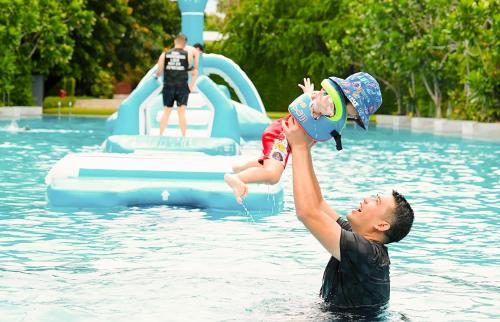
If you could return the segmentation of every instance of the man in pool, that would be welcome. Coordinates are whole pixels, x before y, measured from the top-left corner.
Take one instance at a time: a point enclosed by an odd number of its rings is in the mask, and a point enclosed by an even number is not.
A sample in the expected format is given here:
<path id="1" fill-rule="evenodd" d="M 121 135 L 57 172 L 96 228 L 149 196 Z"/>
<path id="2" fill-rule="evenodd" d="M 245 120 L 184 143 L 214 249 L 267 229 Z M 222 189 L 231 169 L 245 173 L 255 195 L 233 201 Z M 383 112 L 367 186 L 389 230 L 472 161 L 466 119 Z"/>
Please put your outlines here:
<path id="1" fill-rule="evenodd" d="M 376 309 L 381 307 L 388 302 L 390 293 L 389 267 L 390 262 L 386 244 L 399 241 L 409 233 L 414 219 L 413 210 L 404 197 L 395 191 L 388 195 L 379 195 L 363 199 L 358 208 L 353 210 L 347 216 L 347 221 L 341 218 L 337 212 L 325 202 L 313 166 L 311 155 L 312 141 L 294 118 L 290 117 L 287 125 L 283 120 L 283 128 L 288 141 L 293 149 L 293 161 L 292 165 L 294 198 L 297 216 L 314 236 L 332 256 L 325 269 L 320 295 L 326 302 L 334 308 Z"/>

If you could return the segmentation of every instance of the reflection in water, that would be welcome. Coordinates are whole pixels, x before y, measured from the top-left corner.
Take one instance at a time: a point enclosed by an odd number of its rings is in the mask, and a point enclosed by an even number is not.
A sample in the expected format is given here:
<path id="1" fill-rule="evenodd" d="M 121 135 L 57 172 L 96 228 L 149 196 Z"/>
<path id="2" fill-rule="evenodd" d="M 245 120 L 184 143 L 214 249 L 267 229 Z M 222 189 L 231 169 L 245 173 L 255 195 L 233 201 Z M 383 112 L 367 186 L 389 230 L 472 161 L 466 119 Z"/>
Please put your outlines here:
<path id="1" fill-rule="evenodd" d="M 500 279 L 497 273 L 500 262 L 497 233 L 499 229 L 500 161 L 499 144 L 372 128 L 367 133 L 348 128 L 343 136 L 344 150 L 337 153 L 333 142 L 318 144 L 313 149 L 315 169 L 327 201 L 343 214 L 349 212 L 364 196 L 387 192 L 394 188 L 406 195 L 416 212 L 416 220 L 410 235 L 400 243 L 389 246 L 391 261 L 391 299 L 388 307 L 369 318 L 359 312 L 331 311 L 322 304 L 318 296 L 323 270 L 330 257 L 296 218 L 294 211 L 290 165 L 281 178 L 285 189 L 285 210 L 278 214 L 247 214 L 243 208 L 230 212 L 158 206 L 104 209 L 46 209 L 44 177 L 55 162 L 68 153 L 98 151 L 104 136 L 104 119 L 62 119 L 19 120 L 18 128 L 31 127 L 30 131 L 7 132 L 10 122 L 0 122 L 0 275 L 0 313 L 3 320 L 99 321 L 122 320 L 146 321 L 173 320 L 316 321 L 374 320 L 417 321 L 452 320 L 493 320 L 499 316 L 498 304 Z M 254 141 L 244 145 L 244 154 L 258 155 L 260 142 Z"/>

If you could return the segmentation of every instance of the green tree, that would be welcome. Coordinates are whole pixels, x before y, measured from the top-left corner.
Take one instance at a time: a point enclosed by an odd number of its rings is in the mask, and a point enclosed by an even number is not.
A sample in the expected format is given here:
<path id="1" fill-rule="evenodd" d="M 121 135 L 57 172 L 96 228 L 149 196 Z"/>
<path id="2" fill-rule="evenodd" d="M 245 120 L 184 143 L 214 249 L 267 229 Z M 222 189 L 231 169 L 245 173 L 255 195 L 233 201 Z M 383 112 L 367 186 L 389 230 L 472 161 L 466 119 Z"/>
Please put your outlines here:
<path id="1" fill-rule="evenodd" d="M 136 75 L 136 82 L 140 79 L 148 69 L 152 67 L 157 61 L 158 57 L 165 47 L 169 46 L 173 46 L 173 40 L 175 35 L 180 32 L 181 25 L 180 12 L 177 5 L 169 0 L 151 0 L 147 1 L 135 0 L 130 0 L 129 5 L 132 10 L 132 15 L 134 22 L 126 31 L 123 44 L 117 49 L 117 57 L 122 65 L 126 66 L 125 70 Z M 114 77 L 122 78 L 115 73 Z"/>
<path id="2" fill-rule="evenodd" d="M 0 75 L 2 90 L 10 96 L 12 90 L 12 101 L 16 104 L 31 104 L 31 74 L 38 74 L 47 75 L 50 69 L 67 64 L 73 52 L 74 41 L 70 36 L 70 29 L 86 25 L 89 17 L 89 12 L 82 9 L 82 0 L 68 0 L 63 3 L 55 0 L 0 0 L 0 37 L 1 41 L 0 48 L 5 55 L 0 62 L 7 72 Z"/>
<path id="3" fill-rule="evenodd" d="M 152 0 L 148 1 L 128 0 L 107 1 L 93 0 L 87 0 L 86 9 L 90 10 L 95 21 L 92 32 L 82 36 L 78 30 L 74 30 L 75 46 L 75 51 L 67 70 L 60 73 L 54 72 L 54 76 L 59 78 L 66 75 L 71 75 L 77 79 L 80 91 L 86 93 L 96 92 L 90 88 L 97 81 L 104 87 L 103 81 L 111 82 L 115 79 L 120 80 L 131 74 L 135 76 L 132 81 L 137 81 L 156 61 L 163 48 L 172 42 L 172 35 L 180 31 L 180 15 L 176 4 L 168 0 Z M 100 77 L 103 75 L 110 75 L 111 77 Z M 109 87 L 111 83 L 104 86 Z"/>
<path id="4" fill-rule="evenodd" d="M 492 121 L 500 119 L 500 109 L 498 96 L 495 92 L 500 86 L 500 81 L 498 77 L 499 52 L 498 11 L 498 1 L 468 1 L 464 0 L 456 3 L 454 10 L 449 13 L 445 28 L 449 31 L 449 44 L 450 52 L 446 67 L 447 73 L 453 77 L 453 86 L 448 93 L 453 102 L 452 117 L 472 119 L 482 121 Z"/>
<path id="5" fill-rule="evenodd" d="M 229 38 L 220 42 L 218 47 L 223 54 L 238 62 L 249 75 L 259 91 L 267 108 L 273 110 L 285 110 L 291 100 L 300 94 L 300 89 L 296 86 L 305 77 L 311 77 L 317 85 L 324 78 L 332 74 L 344 74 L 344 70 L 337 70 L 336 57 L 332 57 L 327 46 L 327 41 L 341 33 L 340 29 L 332 29 L 332 20 L 338 13 L 336 6 L 340 1 L 312 0 L 300 0 L 291 2 L 271 0 L 256 0 L 254 1 L 241 1 L 241 5 L 237 6 L 232 2 L 228 3 L 226 15 L 227 22 L 224 31 Z"/>
<path id="6" fill-rule="evenodd" d="M 404 0 L 400 1 L 386 0 L 333 1 L 317 0 L 288 2 L 275 0 L 221 0 L 218 7 L 226 13 L 225 26 L 226 39 L 212 47 L 237 61 L 250 76 L 261 93 L 268 108 L 285 107 L 296 94 L 295 85 L 305 75 L 312 77 L 316 83 L 322 78 L 332 74 L 342 76 L 360 70 L 371 73 L 380 81 L 384 94 L 384 105 L 394 97 L 395 111 L 399 114 L 411 113 L 416 115 L 442 117 L 446 111 L 446 117 L 453 117 L 494 121 L 500 118 L 500 110 L 497 92 L 500 84 L 498 78 L 499 52 L 497 23 L 499 19 L 498 0 Z"/>

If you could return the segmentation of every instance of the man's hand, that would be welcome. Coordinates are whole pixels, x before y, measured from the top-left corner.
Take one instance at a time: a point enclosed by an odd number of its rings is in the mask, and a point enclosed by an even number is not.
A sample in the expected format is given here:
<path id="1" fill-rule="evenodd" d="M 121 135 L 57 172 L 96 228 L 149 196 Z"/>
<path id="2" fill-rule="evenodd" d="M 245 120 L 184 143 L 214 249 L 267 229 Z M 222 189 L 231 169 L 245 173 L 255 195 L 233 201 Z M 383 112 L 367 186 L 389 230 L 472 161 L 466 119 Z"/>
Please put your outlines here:
<path id="1" fill-rule="evenodd" d="M 284 119 L 282 122 L 282 126 L 288 142 L 293 148 L 304 147 L 308 148 L 312 146 L 314 142 L 304 131 L 300 126 L 293 116 L 290 116 L 287 121 L 288 121 L 288 127 Z"/>
<path id="2" fill-rule="evenodd" d="M 297 85 L 302 89 L 304 93 L 312 94 L 314 90 L 314 84 L 311 83 L 309 78 L 304 78 L 304 85 L 300 84 Z"/>

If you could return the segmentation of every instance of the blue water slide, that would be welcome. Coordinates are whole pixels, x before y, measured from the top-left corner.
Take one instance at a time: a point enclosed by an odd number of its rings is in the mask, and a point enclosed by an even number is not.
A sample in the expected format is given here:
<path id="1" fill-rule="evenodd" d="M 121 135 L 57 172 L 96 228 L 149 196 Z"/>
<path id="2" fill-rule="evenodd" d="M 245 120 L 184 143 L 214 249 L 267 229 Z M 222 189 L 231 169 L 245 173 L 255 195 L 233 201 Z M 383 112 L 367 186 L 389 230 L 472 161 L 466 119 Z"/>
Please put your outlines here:
<path id="1" fill-rule="evenodd" d="M 232 103 L 216 84 L 209 78 L 207 76 L 201 75 L 196 82 L 196 86 L 201 93 L 213 107 L 214 111 L 214 117 L 212 126 L 211 137 L 227 137 L 232 139 L 236 142 L 239 142 L 241 136 L 237 113 Z"/>
<path id="2" fill-rule="evenodd" d="M 258 92 L 254 85 L 243 70 L 232 60 L 224 56 L 216 54 L 203 54 L 203 70 L 205 75 L 215 74 L 221 76 L 235 91 L 241 103 L 250 107 L 263 114 L 266 113 L 265 108 Z"/>
<path id="3" fill-rule="evenodd" d="M 143 78 L 137 86 L 127 98 L 121 103 L 117 112 L 116 118 L 113 123 L 113 135 L 120 135 L 125 134 L 130 135 L 139 135 L 139 109 L 141 104 L 162 85 L 161 80 L 154 77 L 154 74 L 158 68 L 156 64 Z"/>

